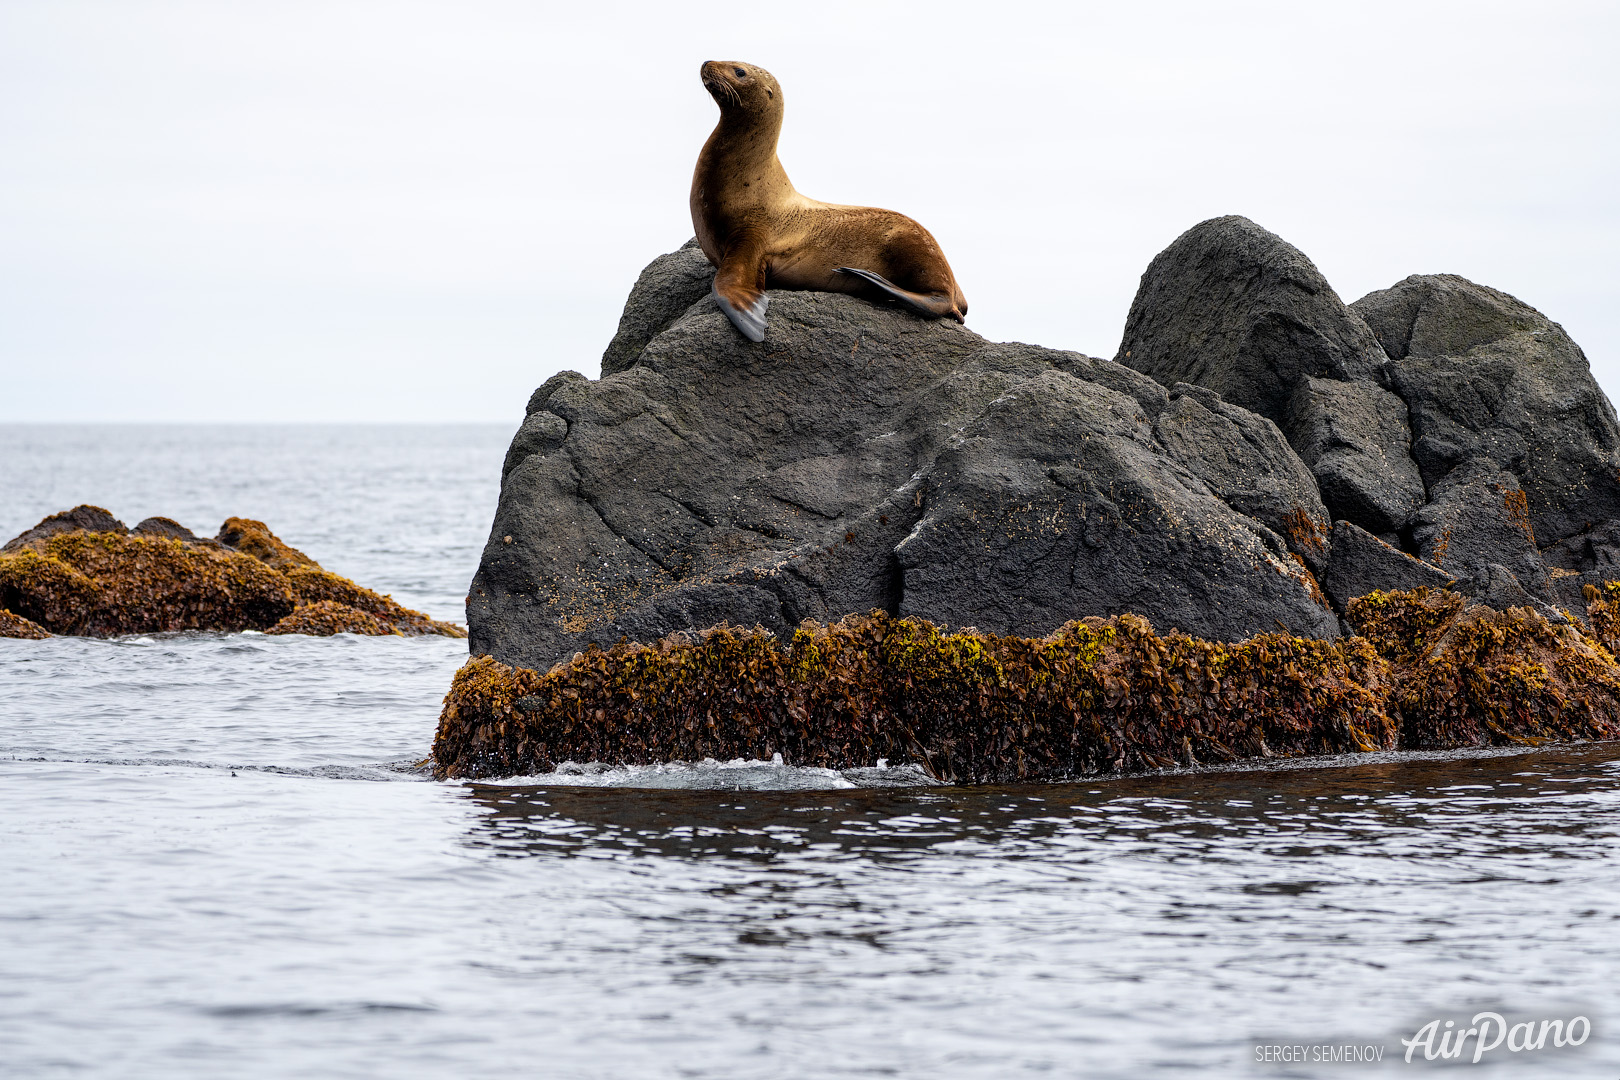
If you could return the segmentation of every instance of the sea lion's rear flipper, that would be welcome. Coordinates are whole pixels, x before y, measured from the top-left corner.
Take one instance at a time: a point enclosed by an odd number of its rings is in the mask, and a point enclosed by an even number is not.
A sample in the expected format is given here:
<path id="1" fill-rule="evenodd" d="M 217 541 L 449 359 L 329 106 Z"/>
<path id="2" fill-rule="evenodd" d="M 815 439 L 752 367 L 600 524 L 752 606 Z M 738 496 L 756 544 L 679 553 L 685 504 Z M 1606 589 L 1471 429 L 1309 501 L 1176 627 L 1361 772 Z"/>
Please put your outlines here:
<path id="1" fill-rule="evenodd" d="M 951 317 L 960 322 L 964 321 L 961 313 L 957 311 L 952 298 L 941 293 L 921 294 L 901 288 L 875 272 L 849 267 L 836 267 L 835 272 L 856 276 L 866 281 L 925 316 L 936 318 Z"/>
<path id="2" fill-rule="evenodd" d="M 764 337 L 766 325 L 765 314 L 769 301 L 767 296 L 762 293 L 750 304 L 743 306 L 734 303 L 726 298 L 715 286 L 711 286 L 711 294 L 717 305 L 744 336 L 754 342 L 761 342 Z"/>

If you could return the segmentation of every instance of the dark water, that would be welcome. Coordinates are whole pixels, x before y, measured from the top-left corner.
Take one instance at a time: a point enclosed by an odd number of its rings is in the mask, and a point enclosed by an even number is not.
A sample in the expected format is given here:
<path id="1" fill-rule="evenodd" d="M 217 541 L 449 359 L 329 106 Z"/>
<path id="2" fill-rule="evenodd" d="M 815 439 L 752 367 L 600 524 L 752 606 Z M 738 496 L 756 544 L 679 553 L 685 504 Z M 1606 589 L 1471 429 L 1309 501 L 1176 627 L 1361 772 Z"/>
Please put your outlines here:
<path id="1" fill-rule="evenodd" d="M 1195 774 L 1000 789 L 856 788 L 840 776 L 763 764 L 578 773 L 503 784 L 439 785 L 414 775 L 464 642 L 191 635 L 117 641 L 0 642 L 0 1075 L 142 1077 L 943 1077 L 1338 1076 L 1436 1071 L 1506 1077 L 1620 1077 L 1620 745 L 1565 747 L 1477 758 L 1378 758 L 1333 767 Z M 487 526 L 505 430 L 259 429 L 135 431 L 120 454 L 96 433 L 0 430 L 0 498 L 9 534 L 72 501 L 100 501 L 129 520 L 157 512 L 212 529 L 227 512 L 261 517 L 320 560 L 440 616 L 453 615 Z M 1405 1064 L 1402 1043 L 1429 1020 L 1468 1022 L 1484 1010 L 1516 1022 L 1586 1015 L 1592 1030 L 1584 1045 L 1462 1059 Z M 1256 1062 L 1256 1046 L 1380 1046 L 1381 1065 Z"/>

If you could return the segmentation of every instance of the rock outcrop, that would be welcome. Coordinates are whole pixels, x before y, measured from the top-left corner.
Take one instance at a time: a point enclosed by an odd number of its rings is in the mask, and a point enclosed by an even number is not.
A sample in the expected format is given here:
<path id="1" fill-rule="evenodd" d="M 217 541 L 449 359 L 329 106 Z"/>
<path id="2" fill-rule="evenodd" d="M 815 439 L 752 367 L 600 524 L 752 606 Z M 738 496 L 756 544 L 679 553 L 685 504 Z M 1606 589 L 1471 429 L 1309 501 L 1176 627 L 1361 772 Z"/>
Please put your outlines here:
<path id="1" fill-rule="evenodd" d="M 337 633 L 466 636 L 455 624 L 439 622 L 319 567 L 313 560 L 278 540 L 262 522 L 231 517 L 215 539 L 200 539 L 169 518 L 148 518 L 131 531 L 101 507 L 82 506 L 50 517 L 7 544 L 0 553 L 0 637 L 37 637 L 59 634 L 99 637 L 188 630 L 241 631 L 327 635 Z"/>
<path id="2" fill-rule="evenodd" d="M 1286 242 L 1242 217 L 1224 217 L 1200 223 L 1179 238 L 1149 264 L 1130 310 L 1116 360 L 1165 383 L 1186 382 L 1212 389 L 1228 401 L 1275 421 L 1316 478 L 1322 499 L 1334 518 L 1350 520 L 1374 534 L 1394 534 L 1424 500 L 1421 476 L 1410 460 L 1406 406 L 1379 383 L 1387 357 L 1371 329 L 1343 303 L 1309 259 Z"/>
<path id="3" fill-rule="evenodd" d="M 1523 494 L 1519 516 L 1533 545 L 1550 546 L 1620 517 L 1620 427 L 1614 408 L 1592 377 L 1585 355 L 1560 326 L 1513 297 L 1453 275 L 1414 276 L 1355 302 L 1351 309 L 1371 327 L 1388 353 L 1387 374 L 1391 388 L 1405 401 L 1411 419 L 1413 459 L 1433 497 L 1437 487 L 1460 471 L 1502 486 L 1505 482 L 1490 473 L 1506 474 Z"/>
<path id="4" fill-rule="evenodd" d="M 1033 346 L 991 343 L 961 328 L 840 294 L 773 292 L 771 336 L 761 345 L 744 341 L 704 295 L 636 350 L 632 344 L 688 293 L 678 251 L 644 274 L 620 324 L 629 366 L 595 381 L 564 372 L 537 390 L 505 461 L 500 505 L 468 602 L 473 651 L 541 670 L 593 642 L 604 646 L 728 622 L 784 633 L 807 617 L 827 621 L 874 609 L 999 633 L 1042 635 L 1078 616 L 1135 611 L 1161 626 L 1223 641 L 1281 628 L 1308 637 L 1336 637 L 1338 624 L 1306 567 L 1321 564 L 1328 519 L 1308 473 L 1270 422 L 1194 386 L 1169 391 L 1121 364 Z"/>
<path id="5" fill-rule="evenodd" d="M 1340 520 L 1334 524 L 1331 539 L 1331 553 L 1322 584 L 1336 611 L 1343 613 L 1351 600 L 1377 590 L 1402 591 L 1423 587 L 1444 588 L 1454 579 L 1435 565 L 1410 556 L 1348 521 Z"/>
<path id="6" fill-rule="evenodd" d="M 773 291 L 771 334 L 759 345 L 740 338 L 708 298 L 709 267 L 693 243 L 652 263 L 635 285 L 597 381 L 565 371 L 536 390 L 503 464 L 501 502 L 467 602 L 473 658 L 448 697 L 435 750 L 441 776 L 530 770 L 567 757 L 629 762 L 786 752 L 795 763 L 847 767 L 907 756 L 946 778 L 1002 779 L 1348 748 L 1471 745 L 1620 735 L 1620 677 L 1610 653 L 1620 628 L 1620 426 L 1579 350 L 1556 325 L 1510 296 L 1452 277 L 1415 278 L 1346 306 L 1302 252 L 1242 217 L 1202 222 L 1155 258 L 1143 278 L 1114 361 L 982 337 L 845 295 Z"/>
<path id="7" fill-rule="evenodd" d="M 1314 476 L 1327 512 L 1452 575 L 1469 577 L 1492 565 L 1508 567 L 1524 589 L 1545 600 L 1561 595 L 1552 566 L 1585 573 L 1605 559 L 1620 523 L 1620 425 L 1581 351 L 1557 324 L 1511 296 L 1452 275 L 1415 276 L 1345 306 L 1298 249 L 1241 217 L 1205 221 L 1180 237 L 1151 263 L 1133 304 L 1117 359 L 1168 384 L 1192 381 L 1275 421 Z"/>

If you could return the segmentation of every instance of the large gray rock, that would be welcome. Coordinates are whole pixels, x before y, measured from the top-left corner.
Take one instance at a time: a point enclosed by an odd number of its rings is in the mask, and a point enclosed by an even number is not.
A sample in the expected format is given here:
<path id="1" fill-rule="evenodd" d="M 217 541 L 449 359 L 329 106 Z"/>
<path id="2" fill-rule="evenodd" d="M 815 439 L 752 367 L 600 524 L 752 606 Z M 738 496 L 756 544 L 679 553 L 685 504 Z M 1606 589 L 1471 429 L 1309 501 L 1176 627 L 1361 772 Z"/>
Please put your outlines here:
<path id="1" fill-rule="evenodd" d="M 595 382 L 568 372 L 537 390 L 505 462 L 500 504 L 467 605 L 472 651 L 542 669 L 590 642 L 606 644 L 731 621 L 783 633 L 806 617 L 827 620 L 876 608 L 994 632 L 1044 633 L 1073 618 L 1135 610 L 1160 626 L 1227 640 L 1278 629 L 1330 637 L 1338 627 L 1281 535 L 1220 497 L 1273 517 L 1296 504 L 1320 516 L 1302 466 L 1270 424 L 1211 395 L 1170 394 L 1140 373 L 1111 362 L 1026 345 L 990 343 L 965 329 L 843 295 L 773 291 L 771 330 L 760 345 L 743 340 L 713 305 L 693 302 L 634 351 L 628 365 Z M 677 304 L 663 271 L 642 276 L 620 327 L 655 327 Z M 1217 429 L 1237 439 L 1224 461 L 1197 461 L 1191 447 Z M 1172 413 L 1171 453 L 1155 424 Z"/>
<path id="2" fill-rule="evenodd" d="M 622 313 L 618 329 L 601 358 L 601 372 L 604 376 L 628 369 L 649 341 L 669 326 L 695 304 L 708 298 L 715 270 L 703 253 L 695 237 L 679 249 L 656 259 L 643 270 Z"/>
<path id="3" fill-rule="evenodd" d="M 1417 514 L 1412 536 L 1423 560 L 1464 576 L 1492 563 L 1527 570 L 1533 577 L 1544 576 L 1525 507 L 1526 498 L 1513 474 L 1491 469 L 1487 463 L 1458 468 L 1435 485 L 1432 500 Z"/>
<path id="4" fill-rule="evenodd" d="M 598 382 L 567 371 L 536 390 L 504 462 L 501 502 L 468 602 L 473 652 L 541 668 L 590 643 L 641 640 L 729 621 L 785 634 L 801 620 L 877 609 L 1000 633 L 1042 634 L 1073 618 L 1133 611 L 1166 628 L 1224 640 L 1277 629 L 1329 637 L 1347 600 L 1368 592 L 1447 583 L 1490 601 L 1564 606 L 1584 618 L 1585 589 L 1620 569 L 1620 425 L 1578 350 L 1556 325 L 1509 297 L 1453 277 L 1413 278 L 1346 308 L 1301 253 L 1241 217 L 1200 224 L 1159 256 L 1144 276 L 1117 361 L 981 338 L 965 329 L 843 295 L 773 291 L 771 332 L 762 344 L 743 340 L 707 298 L 711 269 L 693 244 L 653 262 L 635 285 Z"/>
<path id="5" fill-rule="evenodd" d="M 1348 521 L 1341 520 L 1334 523 L 1329 563 L 1321 584 L 1336 610 L 1342 615 L 1351 600 L 1377 590 L 1402 591 L 1423 587 L 1444 587 L 1452 582 L 1453 576 L 1430 564 L 1412 557 Z"/>
<path id="6" fill-rule="evenodd" d="M 1598 572 L 1610 574 L 1615 580 L 1620 580 L 1620 521 L 1604 521 L 1588 530 L 1543 549 L 1540 554 L 1548 567 L 1577 572 Z"/>
<path id="7" fill-rule="evenodd" d="M 1322 500 L 1334 518 L 1352 521 L 1377 535 L 1396 535 L 1427 498 L 1421 476 L 1407 451 L 1410 441 L 1406 404 L 1398 396 L 1371 381 L 1349 382 L 1306 377 L 1297 384 L 1289 418 L 1289 441 L 1312 471 L 1319 487 Z"/>
<path id="8" fill-rule="evenodd" d="M 1373 378 L 1386 357 L 1368 326 L 1349 312 L 1311 261 L 1285 241 L 1243 217 L 1231 216 L 1204 221 L 1180 236 L 1148 265 L 1130 309 L 1117 359 L 1168 386 L 1184 381 L 1216 390 L 1226 400 L 1281 423 L 1300 380 L 1310 377 L 1344 380 Z"/>
<path id="9" fill-rule="evenodd" d="M 1310 597 L 1303 570 L 1276 534 L 1227 506 L 1165 452 L 1131 399 L 1055 370 L 1025 381 L 994 400 L 945 448 L 922 479 L 923 517 L 894 551 L 904 575 L 899 613 L 1002 633 L 1040 635 L 1083 612 L 1102 614 L 1128 610 L 1145 615 L 1157 626 L 1228 641 L 1279 627 L 1315 638 L 1336 636 L 1336 619 Z"/>
<path id="10" fill-rule="evenodd" d="M 1559 325 L 1511 296 L 1453 275 L 1412 276 L 1389 289 L 1370 294 L 1352 305 L 1379 337 L 1391 359 L 1387 369 L 1390 385 L 1406 401 L 1412 422 L 1413 456 L 1433 494 L 1439 482 L 1461 467 L 1512 474 L 1526 497 L 1529 523 L 1537 544 L 1546 547 L 1585 531 L 1597 522 L 1620 518 L 1620 426 L 1613 407 L 1592 378 L 1585 356 Z"/>
<path id="11" fill-rule="evenodd" d="M 1206 220 L 1182 235 L 1152 261 L 1133 300 L 1117 359 L 1169 386 L 1184 381 L 1214 390 L 1230 402 L 1276 422 L 1315 477 L 1328 511 L 1376 533 L 1396 533 L 1424 498 L 1420 479 L 1409 459 L 1405 406 L 1378 383 L 1386 357 L 1374 333 L 1339 298 L 1309 259 L 1283 240 L 1241 216 Z"/>
<path id="12" fill-rule="evenodd" d="M 1254 518 L 1285 539 L 1290 551 L 1318 575 L 1326 568 L 1330 519 L 1311 474 L 1272 421 L 1226 402 L 1211 390 L 1178 382 L 1167 397 L 1166 405 L 1155 417 L 1154 432 L 1169 457 L 1205 482 L 1216 496 L 1242 514 Z"/>

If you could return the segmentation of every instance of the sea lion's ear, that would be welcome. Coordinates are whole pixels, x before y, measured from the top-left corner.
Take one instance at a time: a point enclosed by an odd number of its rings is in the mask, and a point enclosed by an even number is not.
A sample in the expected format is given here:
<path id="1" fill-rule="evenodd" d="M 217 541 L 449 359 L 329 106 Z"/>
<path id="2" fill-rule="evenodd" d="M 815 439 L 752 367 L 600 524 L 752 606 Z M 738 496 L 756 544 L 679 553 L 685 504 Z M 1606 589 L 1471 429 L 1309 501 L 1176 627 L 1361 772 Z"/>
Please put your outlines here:
<path id="1" fill-rule="evenodd" d="M 762 292 L 755 301 L 745 308 L 738 307 L 724 297 L 711 284 L 711 294 L 716 303 L 740 332 L 752 342 L 763 342 L 766 327 L 765 314 L 769 300 Z"/>

